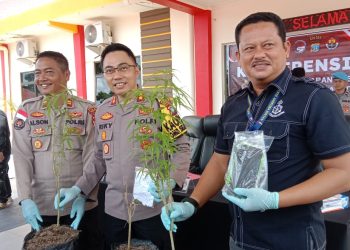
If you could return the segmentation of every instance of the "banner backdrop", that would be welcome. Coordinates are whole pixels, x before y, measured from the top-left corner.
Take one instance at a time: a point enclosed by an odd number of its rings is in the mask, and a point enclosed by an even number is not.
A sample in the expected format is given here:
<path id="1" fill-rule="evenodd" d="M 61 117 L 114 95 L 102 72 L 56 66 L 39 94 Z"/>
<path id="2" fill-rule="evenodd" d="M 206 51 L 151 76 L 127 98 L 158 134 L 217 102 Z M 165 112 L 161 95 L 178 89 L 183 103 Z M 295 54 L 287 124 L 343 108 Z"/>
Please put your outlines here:
<path id="1" fill-rule="evenodd" d="M 331 74 L 336 71 L 343 71 L 350 75 L 350 29 L 346 29 L 342 30 L 315 34 L 301 35 L 287 38 L 291 44 L 291 51 L 288 63 L 291 69 L 298 67 L 304 67 L 307 77 L 310 77 L 327 85 L 331 86 L 332 81 Z"/>
<path id="2" fill-rule="evenodd" d="M 341 29 L 343 30 L 325 32 L 321 33 L 305 34 L 287 37 L 291 44 L 290 56 L 288 59 L 287 65 L 292 69 L 296 67 L 304 67 L 306 73 L 306 77 L 310 77 L 331 87 L 331 73 L 337 71 L 343 71 L 350 75 L 350 29 Z M 228 96 L 233 94 L 246 85 L 248 81 L 242 69 L 239 65 L 235 54 L 237 50 L 236 44 L 228 44 L 224 46 L 225 55 L 226 81 L 227 86 L 226 91 L 226 95 Z"/>

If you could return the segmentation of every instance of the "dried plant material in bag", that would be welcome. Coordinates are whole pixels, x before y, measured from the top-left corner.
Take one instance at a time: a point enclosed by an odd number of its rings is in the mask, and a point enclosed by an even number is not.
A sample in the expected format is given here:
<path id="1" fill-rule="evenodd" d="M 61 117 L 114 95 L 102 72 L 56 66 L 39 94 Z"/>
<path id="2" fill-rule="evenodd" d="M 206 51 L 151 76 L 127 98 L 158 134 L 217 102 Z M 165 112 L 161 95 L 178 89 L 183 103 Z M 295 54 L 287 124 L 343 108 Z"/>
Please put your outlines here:
<path id="1" fill-rule="evenodd" d="M 263 131 L 259 130 L 257 131 L 253 131 L 235 132 L 235 137 L 229 162 L 228 169 L 225 175 L 225 185 L 223 189 L 226 192 L 231 195 L 235 195 L 233 191 L 236 187 L 243 188 L 261 188 L 267 190 L 268 186 L 268 169 L 266 153 L 270 147 L 273 141 L 273 137 L 264 135 Z"/>

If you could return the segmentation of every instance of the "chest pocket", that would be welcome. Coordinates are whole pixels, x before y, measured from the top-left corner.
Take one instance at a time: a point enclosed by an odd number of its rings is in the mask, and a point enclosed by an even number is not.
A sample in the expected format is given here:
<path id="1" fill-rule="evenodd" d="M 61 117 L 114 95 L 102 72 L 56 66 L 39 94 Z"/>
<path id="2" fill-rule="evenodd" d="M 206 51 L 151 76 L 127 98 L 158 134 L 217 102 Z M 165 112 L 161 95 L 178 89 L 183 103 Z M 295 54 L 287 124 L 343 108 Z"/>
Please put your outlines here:
<path id="1" fill-rule="evenodd" d="M 33 152 L 43 152 L 48 150 L 51 140 L 52 133 L 51 126 L 47 125 L 34 125 L 30 127 L 30 134 Z"/>
<path id="2" fill-rule="evenodd" d="M 289 155 L 289 123 L 273 122 L 265 121 L 265 122 L 262 128 L 265 135 L 273 136 L 274 138 L 273 142 L 267 154 L 268 162 L 280 163 L 287 159 Z M 246 131 L 246 123 L 242 122 L 231 122 L 224 124 L 224 134 L 223 139 L 227 140 L 230 152 L 232 149 L 234 138 L 234 132 Z"/>
<path id="3" fill-rule="evenodd" d="M 86 127 L 86 120 L 80 119 L 78 120 L 72 119 L 70 120 L 66 120 L 66 124 L 65 127 L 68 138 L 68 140 L 63 147 L 67 150 L 82 150 L 85 143 Z"/>
<path id="4" fill-rule="evenodd" d="M 268 162 L 280 163 L 284 161 L 288 158 L 289 154 L 289 125 L 288 123 L 274 122 L 265 121 L 264 125 L 263 126 L 264 134 L 266 135 L 273 136 L 274 138 L 273 142 L 268 152 L 267 153 Z"/>
<path id="5" fill-rule="evenodd" d="M 144 154 L 144 150 L 146 150 L 147 149 L 149 145 L 153 143 L 153 134 L 159 132 L 158 124 L 157 124 L 156 120 L 148 116 L 144 116 L 146 117 L 137 117 L 136 120 L 136 124 L 130 127 L 131 130 L 130 133 L 135 133 L 135 136 L 139 139 L 133 139 L 133 149 L 135 156 L 136 157 Z"/>
<path id="6" fill-rule="evenodd" d="M 232 151 L 233 141 L 234 143 L 235 134 L 233 133 L 238 132 L 245 131 L 246 129 L 247 124 L 244 122 L 229 122 L 224 124 L 224 134 L 223 139 L 227 141 L 230 153 Z"/>
<path id="7" fill-rule="evenodd" d="M 97 142 L 102 145 L 102 149 L 103 159 L 110 159 L 112 158 L 113 146 L 112 137 L 113 139 L 113 132 L 112 127 L 108 129 L 99 129 L 98 131 L 98 135 Z M 105 124 L 99 124 L 99 126 L 103 126 Z"/>

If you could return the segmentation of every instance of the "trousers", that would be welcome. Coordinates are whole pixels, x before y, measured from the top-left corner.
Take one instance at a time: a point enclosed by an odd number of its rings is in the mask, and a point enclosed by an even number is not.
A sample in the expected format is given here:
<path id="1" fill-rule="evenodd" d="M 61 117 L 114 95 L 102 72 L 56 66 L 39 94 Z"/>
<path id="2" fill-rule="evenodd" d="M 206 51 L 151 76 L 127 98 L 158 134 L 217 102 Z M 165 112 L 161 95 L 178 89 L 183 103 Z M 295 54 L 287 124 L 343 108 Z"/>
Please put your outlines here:
<path id="1" fill-rule="evenodd" d="M 0 203 L 8 202 L 7 201 L 7 199 L 12 196 L 11 195 L 12 191 L 9 178 L 8 176 L 8 172 L 9 168 L 8 164 L 0 164 Z"/>

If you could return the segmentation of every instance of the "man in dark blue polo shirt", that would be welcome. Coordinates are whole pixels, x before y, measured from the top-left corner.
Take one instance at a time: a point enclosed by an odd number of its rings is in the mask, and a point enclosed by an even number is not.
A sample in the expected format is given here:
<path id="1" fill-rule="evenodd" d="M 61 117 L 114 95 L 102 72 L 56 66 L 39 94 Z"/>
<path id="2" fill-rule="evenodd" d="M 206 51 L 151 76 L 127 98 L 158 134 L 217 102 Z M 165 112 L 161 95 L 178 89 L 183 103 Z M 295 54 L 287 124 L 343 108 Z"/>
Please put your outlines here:
<path id="1" fill-rule="evenodd" d="M 231 229 L 230 250 L 244 249 L 253 250 L 282 250 L 287 249 L 296 250 L 325 249 L 326 245 L 325 227 L 320 209 L 322 199 L 350 189 L 350 132 L 335 95 L 326 87 L 307 79 L 293 77 L 286 64 L 290 49 L 290 44 L 286 39 L 286 32 L 282 19 L 273 13 L 260 12 L 250 15 L 238 24 L 235 33 L 238 50 L 237 57 L 240 64 L 250 81 L 249 86 L 230 97 L 222 108 L 217 133 L 215 151 L 191 197 L 179 203 L 173 202 L 169 217 L 163 207 L 162 217 L 163 223 L 169 231 L 170 225 L 170 218 L 176 221 L 184 220 L 193 215 L 198 207 L 202 206 L 223 187 L 225 175 L 235 136 L 234 132 L 250 130 L 262 130 L 265 135 L 274 136 L 274 141 L 267 153 L 268 167 L 268 190 L 257 188 L 234 188 L 237 197 L 223 193 L 226 198 L 233 203 L 234 219 Z M 321 161 L 324 171 L 319 167 Z"/>

